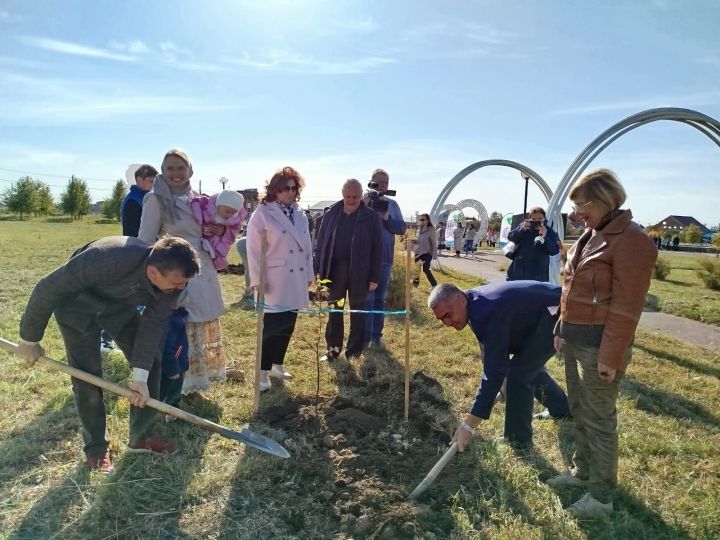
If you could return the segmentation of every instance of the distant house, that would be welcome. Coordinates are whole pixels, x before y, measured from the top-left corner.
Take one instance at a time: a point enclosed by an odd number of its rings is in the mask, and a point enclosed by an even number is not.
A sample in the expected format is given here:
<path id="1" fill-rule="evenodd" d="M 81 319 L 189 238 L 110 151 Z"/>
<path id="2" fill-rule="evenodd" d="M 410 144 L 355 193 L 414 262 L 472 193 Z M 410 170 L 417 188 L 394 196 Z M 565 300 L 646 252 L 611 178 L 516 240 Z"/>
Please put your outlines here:
<path id="1" fill-rule="evenodd" d="M 684 216 L 670 215 L 656 224 L 649 227 L 649 228 L 663 231 L 667 230 L 673 233 L 681 231 L 691 225 L 695 225 L 705 234 L 710 230 L 692 216 Z"/>
<path id="2" fill-rule="evenodd" d="M 237 191 L 243 196 L 244 200 L 244 207 L 248 214 L 248 216 L 253 213 L 253 212 L 259 203 L 259 194 L 257 189 L 246 189 Z"/>
<path id="3" fill-rule="evenodd" d="M 336 203 L 338 200 L 328 200 L 326 201 L 321 201 L 311 206 L 307 209 L 313 216 L 318 215 L 323 213 L 324 208 L 329 207 Z"/>

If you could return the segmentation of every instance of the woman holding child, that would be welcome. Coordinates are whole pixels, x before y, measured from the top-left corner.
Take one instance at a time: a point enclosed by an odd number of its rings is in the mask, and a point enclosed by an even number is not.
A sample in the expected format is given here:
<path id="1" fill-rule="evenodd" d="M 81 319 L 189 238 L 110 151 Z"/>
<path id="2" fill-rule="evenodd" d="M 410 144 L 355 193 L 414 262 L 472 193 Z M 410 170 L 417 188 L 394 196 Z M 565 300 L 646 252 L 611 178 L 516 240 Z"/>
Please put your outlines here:
<path id="1" fill-rule="evenodd" d="M 276 172 L 266 185 L 266 192 L 257 208 L 252 215 L 247 227 L 247 249 L 251 288 L 257 288 L 260 283 L 260 271 L 263 230 L 267 236 L 266 269 L 264 277 L 264 299 L 265 307 L 262 343 L 260 390 L 265 391 L 271 388 L 270 377 L 286 381 L 292 377 L 284 365 L 284 359 L 295 325 L 299 309 L 307 308 L 309 304 L 308 287 L 314 281 L 312 254 L 312 247 L 307 218 L 297 204 L 305 181 L 295 169 L 286 166 Z"/>
<path id="2" fill-rule="evenodd" d="M 189 394 L 209 390 L 210 381 L 224 382 L 226 378 L 226 357 L 222 341 L 219 318 L 224 310 L 221 288 L 211 256 L 202 245 L 203 233 L 221 235 L 226 231 L 224 225 L 213 223 L 202 226 L 193 215 L 190 202 L 199 195 L 191 189 L 190 180 L 193 173 L 191 161 L 185 152 L 172 148 L 166 154 L 161 165 L 161 174 L 155 178 L 152 191 L 145 196 L 138 238 L 149 243 L 166 234 L 181 237 L 191 244 L 200 258 L 200 273 L 190 281 L 185 294 L 181 296 L 181 303 L 187 311 L 187 329 L 189 344 L 189 369 L 185 376 L 182 393 Z"/>

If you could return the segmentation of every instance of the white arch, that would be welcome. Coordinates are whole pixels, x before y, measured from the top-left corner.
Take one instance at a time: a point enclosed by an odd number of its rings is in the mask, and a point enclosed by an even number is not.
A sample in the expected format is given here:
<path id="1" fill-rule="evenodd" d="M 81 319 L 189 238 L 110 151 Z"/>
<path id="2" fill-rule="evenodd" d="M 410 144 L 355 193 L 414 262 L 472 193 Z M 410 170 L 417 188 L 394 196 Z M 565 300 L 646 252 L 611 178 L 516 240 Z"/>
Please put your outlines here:
<path id="1" fill-rule="evenodd" d="M 546 200 L 550 201 L 553 191 L 540 175 L 528 167 L 517 162 L 507 160 L 495 159 L 491 159 L 478 162 L 470 165 L 458 173 L 447 183 L 438 196 L 434 204 L 430 213 L 432 219 L 436 220 L 449 195 L 456 186 L 467 176 L 478 169 L 489 166 L 503 166 L 515 169 L 529 176 L 535 185 L 539 188 Z"/>
<path id="2" fill-rule="evenodd" d="M 601 152 L 617 139 L 628 132 L 645 124 L 661 120 L 675 121 L 687 124 L 704 134 L 720 147 L 720 122 L 713 118 L 693 110 L 678 108 L 658 108 L 644 111 L 630 116 L 612 126 L 598 136 L 578 154 L 562 178 L 550 200 L 547 213 L 548 219 L 562 239 L 564 235 L 564 225 L 561 218 L 561 209 L 573 184 Z"/>

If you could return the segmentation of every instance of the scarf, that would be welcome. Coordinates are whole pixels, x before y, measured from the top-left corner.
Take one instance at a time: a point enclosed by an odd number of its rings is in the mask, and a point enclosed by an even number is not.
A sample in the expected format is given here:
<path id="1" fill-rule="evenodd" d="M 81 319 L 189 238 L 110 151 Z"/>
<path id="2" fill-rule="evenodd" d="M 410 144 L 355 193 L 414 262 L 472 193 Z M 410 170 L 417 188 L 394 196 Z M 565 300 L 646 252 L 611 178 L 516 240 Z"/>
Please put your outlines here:
<path id="1" fill-rule="evenodd" d="M 179 217 L 177 209 L 175 206 L 175 197 L 183 196 L 187 196 L 191 190 L 189 179 L 182 187 L 171 187 L 167 182 L 162 174 L 158 174 L 154 179 L 152 191 L 157 197 L 159 201 L 164 219 L 167 219 L 170 223 L 174 223 Z"/>
<path id="2" fill-rule="evenodd" d="M 278 201 L 277 201 L 280 207 L 283 212 L 288 218 L 292 224 L 294 224 L 294 220 L 293 216 L 294 210 L 293 206 L 289 205 L 286 205 Z"/>

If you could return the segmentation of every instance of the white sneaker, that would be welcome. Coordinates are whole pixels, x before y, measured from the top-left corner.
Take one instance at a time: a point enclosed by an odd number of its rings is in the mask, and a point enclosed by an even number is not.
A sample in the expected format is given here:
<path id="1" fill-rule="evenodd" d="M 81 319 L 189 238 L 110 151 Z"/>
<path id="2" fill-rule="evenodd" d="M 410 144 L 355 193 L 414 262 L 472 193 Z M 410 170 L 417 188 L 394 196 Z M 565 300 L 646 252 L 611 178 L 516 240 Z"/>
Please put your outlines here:
<path id="1" fill-rule="evenodd" d="M 567 471 L 546 480 L 546 484 L 555 488 L 569 488 L 586 487 L 587 481 L 577 477 Z"/>
<path id="2" fill-rule="evenodd" d="M 590 493 L 586 493 L 583 497 L 566 509 L 569 514 L 581 519 L 596 519 L 610 516 L 613 510 L 613 506 L 612 501 L 608 503 L 602 503 L 591 496 Z"/>
<path id="3" fill-rule="evenodd" d="M 260 374 L 259 383 L 260 392 L 264 392 L 270 390 L 272 386 L 272 384 L 269 378 L 269 370 L 261 370 Z"/>
<path id="4" fill-rule="evenodd" d="M 294 377 L 285 369 L 284 365 L 280 364 L 273 364 L 271 369 L 269 372 L 269 376 L 280 380 L 290 380 Z"/>

